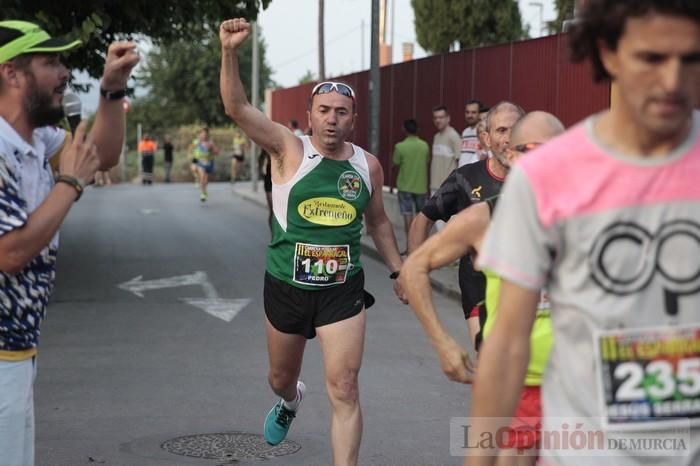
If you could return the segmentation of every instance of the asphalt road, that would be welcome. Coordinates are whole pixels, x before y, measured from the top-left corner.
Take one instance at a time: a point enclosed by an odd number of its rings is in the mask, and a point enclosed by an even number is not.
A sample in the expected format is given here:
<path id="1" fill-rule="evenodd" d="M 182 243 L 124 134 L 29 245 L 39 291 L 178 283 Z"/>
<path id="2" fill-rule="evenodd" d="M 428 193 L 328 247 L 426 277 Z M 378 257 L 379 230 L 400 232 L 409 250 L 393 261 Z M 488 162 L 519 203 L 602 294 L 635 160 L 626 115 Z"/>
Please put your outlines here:
<path id="1" fill-rule="evenodd" d="M 126 185 L 90 189 L 71 212 L 62 231 L 55 293 L 42 329 L 35 396 L 37 428 L 37 466 L 100 464 L 124 466 L 255 464 L 260 460 L 195 457 L 227 447 L 257 451 L 260 435 L 263 418 L 276 399 L 266 382 L 267 362 L 262 295 L 265 249 L 269 237 L 264 210 L 232 194 L 229 184 L 212 185 L 209 201 L 202 205 L 192 184 L 146 186 Z M 366 283 L 378 302 L 369 310 L 365 354 L 360 379 L 365 428 L 360 459 L 361 465 L 459 465 L 462 459 L 450 456 L 449 439 L 450 417 L 466 415 L 471 389 L 447 381 L 412 312 L 395 299 L 384 265 L 365 257 Z M 288 455 L 266 459 L 266 465 L 331 465 L 329 438 L 329 410 L 318 343 L 312 341 L 307 347 L 302 376 L 309 390 L 288 438 L 292 442 L 278 451 Z M 455 337 L 466 342 L 466 326 L 456 302 L 436 295 L 443 319 Z"/>

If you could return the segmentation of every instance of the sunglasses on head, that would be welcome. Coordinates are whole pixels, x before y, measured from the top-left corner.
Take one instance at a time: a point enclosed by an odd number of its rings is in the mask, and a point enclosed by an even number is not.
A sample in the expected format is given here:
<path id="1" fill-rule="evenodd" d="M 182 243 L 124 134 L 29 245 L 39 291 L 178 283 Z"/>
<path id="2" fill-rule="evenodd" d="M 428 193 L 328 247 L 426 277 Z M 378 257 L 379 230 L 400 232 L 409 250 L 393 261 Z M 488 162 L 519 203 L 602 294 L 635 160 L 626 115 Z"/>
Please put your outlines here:
<path id="1" fill-rule="evenodd" d="M 316 85 L 313 89 L 311 95 L 312 96 L 329 93 L 334 91 L 344 96 L 349 97 L 355 101 L 355 94 L 352 88 L 344 83 L 334 82 L 323 82 Z"/>
<path id="2" fill-rule="evenodd" d="M 534 143 L 529 143 L 517 145 L 512 147 L 513 150 L 522 153 L 526 153 L 536 148 L 542 144 L 543 143 L 533 142 Z"/>

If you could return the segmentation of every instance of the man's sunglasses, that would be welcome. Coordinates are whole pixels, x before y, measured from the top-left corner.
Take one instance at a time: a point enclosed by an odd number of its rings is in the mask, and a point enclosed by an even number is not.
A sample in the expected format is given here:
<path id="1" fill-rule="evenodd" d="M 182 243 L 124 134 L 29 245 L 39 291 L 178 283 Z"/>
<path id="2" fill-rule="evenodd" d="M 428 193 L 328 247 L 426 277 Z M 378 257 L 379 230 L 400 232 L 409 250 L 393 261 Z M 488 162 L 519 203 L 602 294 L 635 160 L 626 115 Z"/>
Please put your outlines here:
<path id="1" fill-rule="evenodd" d="M 344 83 L 334 82 L 323 82 L 316 85 L 313 89 L 311 95 L 312 96 L 329 93 L 334 91 L 344 96 L 349 97 L 355 101 L 355 94 L 352 88 Z"/>
<path id="2" fill-rule="evenodd" d="M 541 143 L 535 142 L 531 143 L 522 144 L 511 147 L 511 149 L 517 152 L 522 153 L 526 153 L 536 148 L 542 144 L 543 143 Z"/>

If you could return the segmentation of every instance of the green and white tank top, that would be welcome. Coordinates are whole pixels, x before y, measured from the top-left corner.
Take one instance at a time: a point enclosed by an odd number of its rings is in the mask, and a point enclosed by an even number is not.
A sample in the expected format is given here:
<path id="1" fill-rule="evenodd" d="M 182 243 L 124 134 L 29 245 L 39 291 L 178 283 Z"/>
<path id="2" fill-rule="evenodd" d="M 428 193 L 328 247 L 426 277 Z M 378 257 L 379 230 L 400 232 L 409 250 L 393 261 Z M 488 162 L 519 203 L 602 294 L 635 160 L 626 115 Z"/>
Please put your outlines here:
<path id="1" fill-rule="evenodd" d="M 361 270 L 360 253 L 360 242 L 363 214 L 372 192 L 368 163 L 364 149 L 352 144 L 353 154 L 349 159 L 340 161 L 327 158 L 314 148 L 309 137 L 300 137 L 304 150 L 302 163 L 292 179 L 283 185 L 272 185 L 273 210 L 272 239 L 267 251 L 267 272 L 276 278 L 298 288 L 315 289 L 342 284 Z"/>

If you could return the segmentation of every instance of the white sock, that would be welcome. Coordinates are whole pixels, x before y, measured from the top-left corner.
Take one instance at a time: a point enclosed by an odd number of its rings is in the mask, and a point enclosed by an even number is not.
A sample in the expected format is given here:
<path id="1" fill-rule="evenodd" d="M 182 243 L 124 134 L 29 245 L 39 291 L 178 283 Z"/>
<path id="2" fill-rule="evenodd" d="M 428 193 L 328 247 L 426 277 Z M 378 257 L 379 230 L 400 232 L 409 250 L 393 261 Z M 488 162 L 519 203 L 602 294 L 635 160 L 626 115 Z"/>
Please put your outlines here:
<path id="1" fill-rule="evenodd" d="M 288 409 L 294 411 L 296 411 L 298 408 L 303 396 L 303 394 L 300 390 L 299 384 L 297 384 L 297 393 L 296 397 L 293 401 L 289 401 L 283 400 L 283 405 Z"/>

